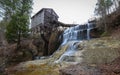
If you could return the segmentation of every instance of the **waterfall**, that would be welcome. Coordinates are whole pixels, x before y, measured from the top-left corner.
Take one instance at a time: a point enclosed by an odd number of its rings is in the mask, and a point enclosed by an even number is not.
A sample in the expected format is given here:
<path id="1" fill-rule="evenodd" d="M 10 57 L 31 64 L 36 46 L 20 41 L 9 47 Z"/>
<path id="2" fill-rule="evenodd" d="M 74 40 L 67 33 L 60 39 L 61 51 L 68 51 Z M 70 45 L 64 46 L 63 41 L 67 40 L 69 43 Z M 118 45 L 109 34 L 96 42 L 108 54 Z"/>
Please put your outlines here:
<path id="1" fill-rule="evenodd" d="M 77 26 L 66 29 L 63 34 L 63 41 L 62 45 L 66 44 L 68 41 L 73 41 L 74 40 L 78 41 L 79 40 L 83 40 L 85 36 L 84 35 L 85 31 L 84 33 L 84 30 L 87 30 L 87 24 L 85 25 L 77 25 Z"/>
<path id="2" fill-rule="evenodd" d="M 62 36 L 63 36 L 62 46 L 63 45 L 68 44 L 69 47 L 68 48 L 66 51 L 56 62 L 59 62 L 66 61 L 66 59 L 69 60 L 69 57 L 73 57 L 75 52 L 77 51 L 76 46 L 78 42 L 82 42 L 82 40 L 89 40 L 90 38 L 90 30 L 94 28 L 95 25 L 91 23 L 86 23 L 88 24 L 81 25 L 77 25 L 73 27 L 68 28 L 64 31 Z"/>
<path id="3" fill-rule="evenodd" d="M 94 24 L 90 23 L 86 23 L 88 24 L 81 25 L 77 25 L 74 27 L 69 28 L 64 31 L 63 36 L 63 41 L 62 45 L 66 44 L 68 41 L 73 41 L 74 40 L 79 41 L 88 39 L 87 40 L 91 39 L 90 38 L 90 30 L 94 28 Z M 87 33 L 86 34 L 86 32 L 87 32 Z"/>
<path id="4" fill-rule="evenodd" d="M 90 38 L 90 24 L 88 23 L 87 35 L 87 40 L 91 39 Z"/>
<path id="5" fill-rule="evenodd" d="M 87 40 L 90 40 L 90 30 L 94 28 L 95 26 L 95 24 L 89 23 L 86 25 L 88 26 L 87 31 Z"/>

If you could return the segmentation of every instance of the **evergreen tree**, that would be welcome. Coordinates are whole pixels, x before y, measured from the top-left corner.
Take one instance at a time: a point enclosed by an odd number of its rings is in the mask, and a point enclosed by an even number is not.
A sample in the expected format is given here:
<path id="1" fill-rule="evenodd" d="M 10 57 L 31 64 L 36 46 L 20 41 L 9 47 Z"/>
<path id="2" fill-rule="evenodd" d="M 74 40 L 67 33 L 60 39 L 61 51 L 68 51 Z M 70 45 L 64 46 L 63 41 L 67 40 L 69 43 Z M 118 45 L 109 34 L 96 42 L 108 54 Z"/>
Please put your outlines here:
<path id="1" fill-rule="evenodd" d="M 6 32 L 6 36 L 9 42 L 17 42 L 18 45 L 20 45 L 21 36 L 22 37 L 26 37 L 27 33 L 28 35 L 29 24 L 29 20 L 31 12 L 32 6 L 32 4 L 33 0 L 5 0 L 5 2 L 2 0 L 0 0 L 0 7 L 1 5 L 0 9 L 1 7 L 5 12 L 4 17 L 5 15 L 5 17 L 9 22 L 8 26 L 7 24 Z"/>

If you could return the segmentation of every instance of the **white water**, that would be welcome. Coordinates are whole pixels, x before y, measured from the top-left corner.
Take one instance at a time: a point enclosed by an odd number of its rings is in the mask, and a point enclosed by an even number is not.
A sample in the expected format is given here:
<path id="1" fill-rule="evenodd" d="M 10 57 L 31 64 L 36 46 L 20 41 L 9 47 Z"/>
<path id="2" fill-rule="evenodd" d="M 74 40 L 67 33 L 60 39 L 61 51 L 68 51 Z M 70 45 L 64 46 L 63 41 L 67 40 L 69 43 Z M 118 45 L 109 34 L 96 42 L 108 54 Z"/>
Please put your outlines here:
<path id="1" fill-rule="evenodd" d="M 90 24 L 88 23 L 87 35 L 87 40 L 91 39 L 90 38 Z"/>
<path id="2" fill-rule="evenodd" d="M 55 60 L 56 63 L 64 61 L 70 62 L 68 61 L 77 62 L 73 59 L 76 59 L 74 58 L 75 52 L 79 51 L 77 49 L 78 42 L 79 43 L 83 41 L 81 40 L 89 40 L 90 38 L 90 30 L 94 28 L 94 25 L 89 23 L 88 24 L 82 25 L 77 25 L 77 26 L 66 29 L 63 34 L 63 41 L 62 45 L 66 45 L 67 43 L 68 47 L 68 48 L 64 54 L 56 61 Z M 81 56 L 82 53 L 78 53 L 81 54 L 78 56 Z"/>

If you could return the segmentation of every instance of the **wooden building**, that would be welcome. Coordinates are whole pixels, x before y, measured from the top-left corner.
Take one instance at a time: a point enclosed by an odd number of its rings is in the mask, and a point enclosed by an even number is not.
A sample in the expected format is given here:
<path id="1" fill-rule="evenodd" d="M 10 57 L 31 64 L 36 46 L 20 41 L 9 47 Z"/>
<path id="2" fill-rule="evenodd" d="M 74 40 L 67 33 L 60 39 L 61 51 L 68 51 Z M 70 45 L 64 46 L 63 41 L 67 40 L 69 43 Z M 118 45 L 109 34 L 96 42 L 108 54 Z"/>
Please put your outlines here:
<path id="1" fill-rule="evenodd" d="M 41 32 L 39 31 L 45 28 L 51 28 L 52 26 L 51 22 L 56 21 L 58 21 L 59 16 L 57 15 L 53 9 L 49 8 L 44 8 L 42 9 L 31 18 L 31 29 L 32 33 L 34 33 Z"/>

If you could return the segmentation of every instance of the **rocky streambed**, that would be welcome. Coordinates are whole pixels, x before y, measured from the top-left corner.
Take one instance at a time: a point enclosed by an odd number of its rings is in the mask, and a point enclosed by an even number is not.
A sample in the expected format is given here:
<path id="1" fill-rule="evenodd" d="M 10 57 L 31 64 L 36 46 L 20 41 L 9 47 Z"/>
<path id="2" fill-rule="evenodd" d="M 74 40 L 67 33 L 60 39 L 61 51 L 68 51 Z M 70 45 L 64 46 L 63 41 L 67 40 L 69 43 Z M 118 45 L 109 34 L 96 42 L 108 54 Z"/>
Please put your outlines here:
<path id="1" fill-rule="evenodd" d="M 120 56 L 120 40 L 116 40 L 111 38 L 112 37 L 103 37 L 105 38 L 101 38 L 93 39 L 88 41 L 84 41 L 81 43 L 77 43 L 77 50 L 75 54 L 74 52 L 74 56 L 76 56 L 80 61 L 77 62 L 79 63 L 69 62 L 64 61 L 59 63 L 55 63 L 55 61 L 57 61 L 63 53 L 67 50 L 68 46 L 67 44 L 63 46 L 62 46 L 51 56 L 45 59 L 43 59 L 31 61 L 21 63 L 15 66 L 12 66 L 8 68 L 6 68 L 6 73 L 9 75 L 115 75 L 119 75 L 119 71 L 120 67 L 118 67 L 120 64 L 118 63 L 116 63 L 117 70 L 118 68 L 117 74 L 110 74 L 104 73 L 102 74 L 101 69 L 104 71 L 104 70 L 108 71 L 107 70 L 103 68 L 109 67 L 109 65 L 103 65 L 105 64 L 109 64 L 113 61 Z M 109 71 L 113 72 L 110 70 L 108 70 L 109 73 Z M 116 59 L 119 61 L 120 59 Z M 99 67 L 101 67 L 102 64 L 102 68 Z M 80 52 L 83 51 L 82 53 Z M 82 59 L 79 59 L 80 58 Z"/>

